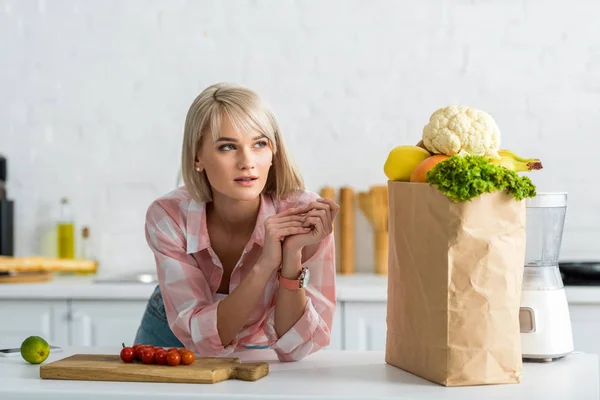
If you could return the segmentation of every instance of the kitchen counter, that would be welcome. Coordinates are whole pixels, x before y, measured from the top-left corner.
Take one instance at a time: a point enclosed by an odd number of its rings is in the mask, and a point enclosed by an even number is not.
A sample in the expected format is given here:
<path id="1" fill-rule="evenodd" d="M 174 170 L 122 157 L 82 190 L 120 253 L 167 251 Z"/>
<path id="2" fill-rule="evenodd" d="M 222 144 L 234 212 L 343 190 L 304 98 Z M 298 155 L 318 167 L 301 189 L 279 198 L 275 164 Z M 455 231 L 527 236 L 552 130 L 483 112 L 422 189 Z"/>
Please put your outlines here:
<path id="1" fill-rule="evenodd" d="M 321 351 L 295 363 L 281 363 L 276 360 L 273 352 L 265 350 L 235 354 L 244 361 L 268 361 L 271 369 L 267 376 L 255 382 L 229 381 L 213 384 L 142 383 L 42 380 L 39 376 L 39 366 L 28 364 L 19 357 L 9 358 L 0 358 L 0 398 L 4 400 L 23 399 L 52 399 L 59 400 L 82 399 L 90 400 L 107 399 L 202 398 L 243 399 L 383 399 L 387 398 L 406 399 L 549 399 L 599 399 L 598 356 L 578 353 L 552 363 L 525 363 L 521 383 L 517 384 L 491 385 L 464 387 L 443 387 L 384 363 L 384 352 Z M 45 364 L 76 353 L 118 354 L 119 347 L 66 348 L 64 352 L 52 354 Z"/>
<path id="2" fill-rule="evenodd" d="M 87 276 L 56 276 L 52 281 L 44 283 L 18 284 L 0 284 L 0 299 L 82 299 L 89 300 L 93 299 L 116 300 L 145 300 L 150 296 L 156 284 L 138 283 L 132 283 L 94 282 L 95 277 Z M 339 301 L 376 302 L 385 302 L 387 298 L 387 277 L 372 274 L 361 273 L 350 275 L 338 275 L 336 285 L 337 297 Z M 567 286 L 566 291 L 569 304 L 600 304 L 600 286 L 595 287 L 591 286 L 583 287 Z"/>

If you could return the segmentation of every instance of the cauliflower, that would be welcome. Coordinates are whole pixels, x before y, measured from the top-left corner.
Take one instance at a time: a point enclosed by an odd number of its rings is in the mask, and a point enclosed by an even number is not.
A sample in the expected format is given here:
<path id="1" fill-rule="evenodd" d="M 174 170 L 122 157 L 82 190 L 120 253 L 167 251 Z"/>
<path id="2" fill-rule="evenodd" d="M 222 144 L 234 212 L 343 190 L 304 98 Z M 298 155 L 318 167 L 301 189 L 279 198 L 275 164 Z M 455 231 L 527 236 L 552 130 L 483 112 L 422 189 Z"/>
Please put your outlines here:
<path id="1" fill-rule="evenodd" d="M 485 156 L 491 158 L 501 158 L 498 154 L 501 134 L 493 118 L 485 112 L 468 106 L 449 106 L 435 111 L 431 116 L 429 122 L 423 129 L 422 141 L 425 147 L 434 154 L 442 154 L 450 156 L 455 154 L 464 155 L 468 154 L 478 156 Z"/>

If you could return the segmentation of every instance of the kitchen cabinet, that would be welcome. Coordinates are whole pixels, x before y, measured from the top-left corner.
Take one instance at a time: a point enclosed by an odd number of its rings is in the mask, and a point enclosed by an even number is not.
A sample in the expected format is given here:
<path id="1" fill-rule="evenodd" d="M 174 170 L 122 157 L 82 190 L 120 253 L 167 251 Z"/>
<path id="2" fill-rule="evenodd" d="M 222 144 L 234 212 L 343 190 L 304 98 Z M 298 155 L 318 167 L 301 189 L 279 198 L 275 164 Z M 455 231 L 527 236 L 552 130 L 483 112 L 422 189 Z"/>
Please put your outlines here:
<path id="1" fill-rule="evenodd" d="M 0 300 L 0 347 L 5 348 L 18 348 L 26 337 L 35 335 L 43 337 L 52 345 L 65 346 L 69 345 L 68 334 L 68 311 L 67 302 L 58 300 L 54 301 L 40 300 Z"/>
<path id="2" fill-rule="evenodd" d="M 24 338 L 33 335 L 43 336 L 52 344 L 62 346 L 108 346 L 121 343 L 132 343 L 146 306 L 147 300 L 111 300 L 107 299 L 89 300 L 0 300 L 0 347 L 19 347 Z M 385 350 L 386 328 L 386 301 L 338 301 L 332 329 L 330 345 L 325 349 L 330 350 Z M 600 304 L 571 304 L 570 309 L 575 350 L 600 355 Z"/>
<path id="3" fill-rule="evenodd" d="M 69 330 L 71 346 L 112 346 L 121 343 L 132 343 L 140 323 L 147 304 L 147 301 L 119 301 L 97 300 L 92 301 L 76 300 L 70 302 Z M 341 314 L 338 309 L 335 314 L 331 336 L 331 341 L 328 350 L 342 350 L 342 337 Z"/>
<path id="4" fill-rule="evenodd" d="M 24 338 L 31 335 L 40 335 L 54 344 L 64 346 L 112 346 L 132 342 L 153 289 L 153 285 L 137 284 L 96 284 L 90 282 L 90 278 L 75 277 L 70 279 L 58 277 L 53 283 L 39 284 L 0 285 L 0 345 L 18 347 Z M 384 350 L 386 337 L 387 289 L 385 278 L 367 274 L 338 277 L 337 306 L 334 318 L 330 343 L 325 350 Z M 567 289 L 576 351 L 600 354 L 600 287 L 569 287 Z"/>
<path id="5" fill-rule="evenodd" d="M 575 351 L 579 351 L 589 353 L 600 354 L 600 305 L 596 304 L 577 304 L 575 305 L 570 305 L 569 309 L 571 318 L 574 345 Z"/>
<path id="6" fill-rule="evenodd" d="M 70 321 L 69 328 L 71 346 L 112 346 L 123 343 L 132 345 L 148 301 L 120 300 L 71 300 L 70 305 Z"/>
<path id="7" fill-rule="evenodd" d="M 343 307 L 344 319 L 344 350 L 385 350 L 386 332 L 387 328 L 386 321 L 386 302 L 345 302 Z"/>
<path id="8" fill-rule="evenodd" d="M 343 350 L 343 334 L 344 328 L 342 324 L 342 305 L 338 302 L 334 315 L 333 324 L 331 332 L 330 343 L 326 348 L 328 350 Z"/>
<path id="9" fill-rule="evenodd" d="M 345 302 L 343 306 L 344 330 L 343 350 L 385 350 L 386 328 L 386 302 Z M 570 311 L 575 351 L 596 354 L 600 354 L 600 304 L 570 304 Z"/>
<path id="10" fill-rule="evenodd" d="M 147 304 L 147 300 L 43 300 L 20 300 L 0 300 L 0 348 L 19 347 L 24 338 L 34 335 L 41 336 L 54 345 L 87 347 L 92 346 L 113 346 L 121 343 L 132 344 Z M 330 344 L 326 350 L 343 350 L 343 342 L 342 309 L 339 305 L 334 317 Z"/>

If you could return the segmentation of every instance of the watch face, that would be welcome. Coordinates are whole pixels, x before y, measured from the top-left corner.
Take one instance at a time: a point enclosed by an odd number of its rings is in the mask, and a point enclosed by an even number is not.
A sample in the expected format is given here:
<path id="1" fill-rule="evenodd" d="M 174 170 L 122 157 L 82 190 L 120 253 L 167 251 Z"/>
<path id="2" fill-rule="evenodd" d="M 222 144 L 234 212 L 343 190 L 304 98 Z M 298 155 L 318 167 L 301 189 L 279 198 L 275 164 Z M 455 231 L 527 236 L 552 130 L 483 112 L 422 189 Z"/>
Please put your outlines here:
<path id="1" fill-rule="evenodd" d="M 301 280 L 301 287 L 304 288 L 308 286 L 310 275 L 310 270 L 305 268 L 303 276 Z"/>

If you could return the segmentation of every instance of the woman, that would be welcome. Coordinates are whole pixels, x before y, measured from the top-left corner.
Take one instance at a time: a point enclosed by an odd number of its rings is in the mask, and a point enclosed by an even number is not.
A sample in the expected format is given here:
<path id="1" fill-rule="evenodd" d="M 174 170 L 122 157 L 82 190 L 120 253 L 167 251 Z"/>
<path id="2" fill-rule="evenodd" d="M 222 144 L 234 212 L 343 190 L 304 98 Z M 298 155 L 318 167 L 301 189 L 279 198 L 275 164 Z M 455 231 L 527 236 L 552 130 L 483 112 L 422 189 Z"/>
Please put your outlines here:
<path id="1" fill-rule="evenodd" d="M 208 87 L 193 101 L 186 118 L 182 154 L 182 173 L 185 185 L 153 202 L 148 209 L 146 223 L 146 239 L 156 259 L 159 284 L 150 299 L 135 339 L 136 343 L 167 347 L 185 347 L 202 356 L 224 356 L 238 350 L 272 347 L 281 361 L 299 360 L 329 344 L 335 305 L 335 264 L 333 222 L 340 208 L 336 203 L 304 190 L 303 181 L 287 153 L 275 116 L 266 104 L 252 91 L 240 86 L 222 83 Z"/>

